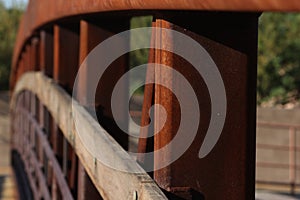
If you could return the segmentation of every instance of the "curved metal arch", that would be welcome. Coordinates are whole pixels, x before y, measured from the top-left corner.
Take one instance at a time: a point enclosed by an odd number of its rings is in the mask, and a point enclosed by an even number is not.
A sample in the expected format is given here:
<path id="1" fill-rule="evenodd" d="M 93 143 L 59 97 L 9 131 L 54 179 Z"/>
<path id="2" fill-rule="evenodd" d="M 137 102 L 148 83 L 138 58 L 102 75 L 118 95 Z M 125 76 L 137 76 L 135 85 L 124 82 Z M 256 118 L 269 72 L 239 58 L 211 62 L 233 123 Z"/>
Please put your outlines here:
<path id="1" fill-rule="evenodd" d="M 62 0 L 42 0 L 44 1 L 36 0 L 30 0 L 27 10 L 22 19 L 19 30 L 14 52 L 13 65 L 15 68 L 20 53 L 27 40 L 33 35 L 35 30 L 48 23 L 57 21 L 62 18 L 75 16 L 78 15 L 89 14 L 103 12 L 109 12 L 127 10 L 187 10 L 220 11 L 244 11 L 242 12 L 254 11 L 258 12 L 263 11 L 300 11 L 300 5 L 298 0 L 265 0 L 261 1 L 255 0 L 230 0 L 226 1 L 222 0 L 179 0 L 175 1 L 167 0 L 153 0 L 149 1 L 141 0 L 91 0 L 87 1 L 69 0 L 68 1 Z"/>

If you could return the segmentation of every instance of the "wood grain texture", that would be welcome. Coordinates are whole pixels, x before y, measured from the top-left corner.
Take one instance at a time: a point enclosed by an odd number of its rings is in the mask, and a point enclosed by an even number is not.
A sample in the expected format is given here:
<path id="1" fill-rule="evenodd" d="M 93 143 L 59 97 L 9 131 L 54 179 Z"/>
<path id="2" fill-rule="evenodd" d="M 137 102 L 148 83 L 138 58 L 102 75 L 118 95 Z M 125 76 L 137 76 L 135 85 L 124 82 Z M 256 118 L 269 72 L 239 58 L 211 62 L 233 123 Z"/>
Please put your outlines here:
<path id="1" fill-rule="evenodd" d="M 102 128 L 98 124 L 86 110 L 75 102 L 72 111 L 72 98 L 59 86 L 51 79 L 48 78 L 39 72 L 28 72 L 21 77 L 17 83 L 11 101 L 11 111 L 13 112 L 16 104 L 18 95 L 24 90 L 28 90 L 37 95 L 40 100 L 47 108 L 63 133 L 76 152 L 85 169 L 91 178 L 97 189 L 101 194 L 104 199 L 129 199 L 133 198 L 134 193 L 137 193 L 139 199 L 167 199 L 163 193 L 152 179 L 148 175 L 110 135 Z M 110 159 L 114 158 L 114 162 L 121 168 L 137 172 L 135 174 L 113 169 L 107 166 L 100 161 L 94 158 L 96 156 L 90 153 L 95 151 L 100 152 L 105 152 L 105 156 Z M 88 150 L 83 144 L 80 138 L 79 134 L 86 134 L 87 140 L 91 139 L 91 144 L 98 144 L 90 147 L 93 149 Z M 74 119 L 72 112 L 76 114 L 81 123 L 75 127 Z"/>

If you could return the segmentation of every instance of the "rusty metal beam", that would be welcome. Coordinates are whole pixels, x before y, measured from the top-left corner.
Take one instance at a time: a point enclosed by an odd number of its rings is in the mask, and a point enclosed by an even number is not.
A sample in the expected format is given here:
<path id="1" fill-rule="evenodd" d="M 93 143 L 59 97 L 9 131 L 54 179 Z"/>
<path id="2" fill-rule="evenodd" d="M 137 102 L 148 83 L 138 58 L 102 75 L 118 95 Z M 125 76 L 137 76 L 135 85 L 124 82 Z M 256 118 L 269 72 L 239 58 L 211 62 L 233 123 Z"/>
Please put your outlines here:
<path id="1" fill-rule="evenodd" d="M 19 55 L 27 39 L 31 37 L 35 30 L 48 23 L 70 16 L 88 14 L 111 11 L 146 10 L 188 10 L 193 11 L 197 10 L 216 11 L 300 11 L 300 6 L 298 0 L 288 0 L 284 1 L 280 0 L 266 0 L 262 1 L 252 0 L 248 0 L 240 1 L 232 0 L 224 2 L 223 0 L 193 0 L 187 1 L 183 0 L 179 0 L 174 3 L 173 1 L 165 0 L 155 0 L 151 1 L 135 0 L 129 2 L 125 0 L 89 1 L 80 1 L 72 0 L 66 1 L 62 0 L 58 0 L 54 2 L 49 0 L 45 1 L 30 0 L 27 11 L 22 20 L 19 31 L 13 58 L 13 66 L 15 67 L 19 57 Z"/>
<path id="2" fill-rule="evenodd" d="M 53 51 L 54 53 L 53 46 L 53 32 L 52 34 L 49 32 L 45 31 L 41 31 L 40 36 L 40 61 L 39 66 L 40 64 L 40 70 L 44 72 L 47 76 L 52 77 L 53 75 Z"/>
<path id="3" fill-rule="evenodd" d="M 149 111 L 151 107 L 154 103 L 154 84 L 147 84 L 144 88 L 144 96 L 142 108 L 141 123 L 141 127 L 148 126 L 151 120 L 151 116 L 149 115 Z M 154 133 L 149 133 L 154 131 L 154 127 L 152 126 L 147 129 L 141 129 L 140 133 L 140 137 L 138 141 L 138 153 L 143 153 L 150 152 L 154 150 L 154 148 L 153 137 L 149 137 L 149 135 Z M 154 81 L 154 69 L 150 67 L 147 68 L 146 77 L 146 82 L 149 82 Z M 153 162 L 153 160 L 145 160 L 145 158 L 143 154 L 139 154 L 138 158 L 137 156 L 137 160 L 142 166 L 147 163 L 149 164 Z M 155 63 L 155 49 L 150 48 L 149 51 L 148 59 L 148 63 Z M 154 30 L 151 34 L 151 42 L 153 46 L 155 43 L 155 32 Z M 155 23 L 153 21 L 152 26 L 155 27 Z"/>
<path id="4" fill-rule="evenodd" d="M 224 82 L 227 98 L 227 116 L 221 136 L 214 148 L 207 157 L 200 159 L 198 153 L 207 131 L 211 115 L 211 104 L 208 89 L 201 76 L 189 63 L 182 58 L 167 51 L 157 50 L 155 56 L 156 63 L 160 63 L 171 67 L 179 71 L 191 84 L 198 98 L 201 119 L 198 131 L 193 143 L 181 157 L 169 166 L 154 172 L 154 178 L 160 186 L 171 193 L 185 198 L 226 199 L 254 199 L 255 169 L 255 144 L 256 110 L 256 80 L 257 30 L 258 14 L 254 13 L 249 14 L 233 13 L 197 13 L 185 15 L 160 13 L 156 17 L 156 26 L 175 30 L 190 36 L 204 47 L 217 65 Z M 154 137 L 154 150 L 158 150 L 168 144 L 176 134 L 180 120 L 180 109 L 178 100 L 171 91 L 159 85 L 155 85 L 155 103 L 164 106 L 168 114 L 168 118 L 162 130 Z M 162 79 L 172 87 L 181 87 L 181 83 L 159 67 L 155 72 L 155 79 Z M 171 45 L 175 42 L 162 31 L 157 34 L 160 42 L 159 46 Z M 165 159 L 171 158 L 173 150 L 168 154 L 154 157 L 154 165 Z M 160 116 L 155 111 L 155 133 L 160 122 Z"/>
<path id="5" fill-rule="evenodd" d="M 79 36 L 77 30 L 73 30 L 60 25 L 55 25 L 54 28 L 54 67 L 53 76 L 54 80 L 61 85 L 69 92 L 71 92 L 73 87 L 78 68 L 79 46 Z M 76 28 L 76 23 L 75 26 Z"/>
<path id="6" fill-rule="evenodd" d="M 112 135 L 123 148 L 128 149 L 128 135 L 118 128 L 115 121 L 118 121 L 126 124 L 128 123 L 127 114 L 125 111 L 120 119 L 114 119 L 112 114 L 111 105 L 111 97 L 114 86 L 121 77 L 128 69 L 128 56 L 127 54 L 115 60 L 107 69 L 101 78 L 98 83 L 94 80 L 90 78 L 93 71 L 91 68 L 98 66 L 92 66 L 93 63 L 85 63 L 87 67 L 84 68 L 78 76 L 78 86 L 76 97 L 81 104 L 89 110 L 92 106 L 96 108 L 98 120 L 103 127 Z M 80 23 L 80 50 L 79 61 L 81 64 L 88 55 L 96 46 L 109 37 L 121 31 L 129 28 L 129 19 L 124 18 L 122 21 L 118 21 L 118 27 L 113 27 L 99 23 L 94 23 L 82 20 Z M 122 83 L 124 88 L 122 93 L 118 94 L 118 97 L 125 100 L 128 94 L 128 83 Z M 93 84 L 98 84 L 96 94 L 91 94 L 89 88 Z M 119 44 L 120 46 L 129 45 L 129 41 L 125 41 Z M 120 112 L 128 105 L 120 104 Z M 92 95 L 96 95 L 94 99 Z M 98 56 L 101 58 L 102 54 Z"/>
<path id="7" fill-rule="evenodd" d="M 33 39 L 32 37 L 31 44 L 31 51 L 30 60 L 31 60 L 30 64 L 31 70 L 38 71 L 40 68 L 40 42 L 39 38 L 35 37 Z"/>
<path id="8" fill-rule="evenodd" d="M 128 10 L 134 13 L 138 10 L 145 10 L 142 12 L 153 14 L 156 12 L 151 10 L 183 10 L 192 12 L 195 11 L 238 11 L 242 12 L 265 11 L 282 11 L 286 12 L 293 11 L 300 11 L 300 7 L 297 0 L 289 0 L 285 1 L 279 0 L 267 0 L 263 1 L 251 0 L 238 1 L 232 0 L 225 2 L 221 0 L 192 0 L 188 2 L 182 0 L 176 1 L 176 3 L 167 0 L 157 1 L 158 0 L 150 1 L 136 0 L 129 2 L 126 0 L 109 0 L 104 2 L 100 1 L 93 1 L 92 3 L 87 1 L 77 1 L 73 0 L 67 1 L 59 0 L 54 2 L 49 0 L 41 2 L 35 0 L 31 0 L 29 3 L 28 8 L 21 21 L 14 51 L 12 69 L 12 74 L 17 70 L 18 64 L 21 58 L 22 50 L 23 52 L 28 42 L 36 32 L 36 30 L 40 30 L 47 25 L 51 24 L 56 21 L 60 21 L 66 18 L 66 17 L 88 15 L 111 12 L 122 11 L 124 15 L 128 15 Z"/>

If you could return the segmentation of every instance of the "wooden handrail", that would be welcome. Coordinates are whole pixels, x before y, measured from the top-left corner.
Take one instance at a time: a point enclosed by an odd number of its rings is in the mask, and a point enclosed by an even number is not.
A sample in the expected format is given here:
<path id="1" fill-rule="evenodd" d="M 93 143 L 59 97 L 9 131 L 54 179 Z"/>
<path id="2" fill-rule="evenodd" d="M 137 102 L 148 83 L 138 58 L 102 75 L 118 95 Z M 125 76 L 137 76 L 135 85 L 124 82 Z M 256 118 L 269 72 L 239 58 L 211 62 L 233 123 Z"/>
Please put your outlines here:
<path id="1" fill-rule="evenodd" d="M 154 181 L 136 162 L 104 129 L 99 126 L 95 126 L 97 123 L 83 107 L 75 103 L 73 109 L 80 120 L 82 128 L 75 128 L 74 119 L 72 113 L 72 98 L 59 86 L 51 79 L 47 77 L 40 72 L 27 72 L 19 79 L 16 86 L 11 99 L 11 112 L 14 113 L 16 106 L 18 95 L 23 91 L 29 91 L 35 94 L 38 98 L 47 108 L 71 145 L 75 150 L 85 169 L 91 178 L 94 184 L 97 189 L 105 199 L 127 199 L 131 196 L 138 195 L 139 199 L 167 199 L 163 193 L 159 188 Z M 111 168 L 102 163 L 96 159 L 96 155 L 92 155 L 83 144 L 79 137 L 80 131 L 84 131 L 85 136 L 93 135 L 98 145 L 96 150 L 99 152 L 108 152 L 120 166 L 131 169 L 138 173 L 131 173 L 119 171 Z M 123 188 L 117 190 L 115 188 Z"/>

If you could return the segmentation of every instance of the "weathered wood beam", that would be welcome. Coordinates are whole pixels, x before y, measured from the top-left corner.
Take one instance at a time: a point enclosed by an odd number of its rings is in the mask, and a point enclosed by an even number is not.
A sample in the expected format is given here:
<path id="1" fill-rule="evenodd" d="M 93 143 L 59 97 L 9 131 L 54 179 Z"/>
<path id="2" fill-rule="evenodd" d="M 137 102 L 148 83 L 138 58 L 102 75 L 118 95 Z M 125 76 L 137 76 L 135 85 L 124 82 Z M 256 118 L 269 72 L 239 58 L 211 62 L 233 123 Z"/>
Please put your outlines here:
<path id="1" fill-rule="evenodd" d="M 104 199 L 117 199 L 132 198 L 137 195 L 139 199 L 166 199 L 166 197 L 153 180 L 148 175 L 124 149 L 104 130 L 82 106 L 75 102 L 72 109 L 72 98 L 59 86 L 52 80 L 48 78 L 42 73 L 35 72 L 31 72 L 23 75 L 19 80 L 14 91 L 11 102 L 11 110 L 14 110 L 17 100 L 18 95 L 24 90 L 28 90 L 37 95 L 40 100 L 47 108 L 62 131 L 62 132 L 74 149 L 84 167 L 98 191 Z M 121 168 L 125 171 L 120 171 L 112 168 L 101 162 L 93 152 L 105 152 L 104 157 L 112 159 Z M 88 143 L 98 145 L 86 146 L 80 138 L 83 135 L 85 135 Z M 74 118 L 74 114 L 81 123 L 75 125 Z M 127 171 L 133 171 L 137 173 L 128 173 Z"/>

